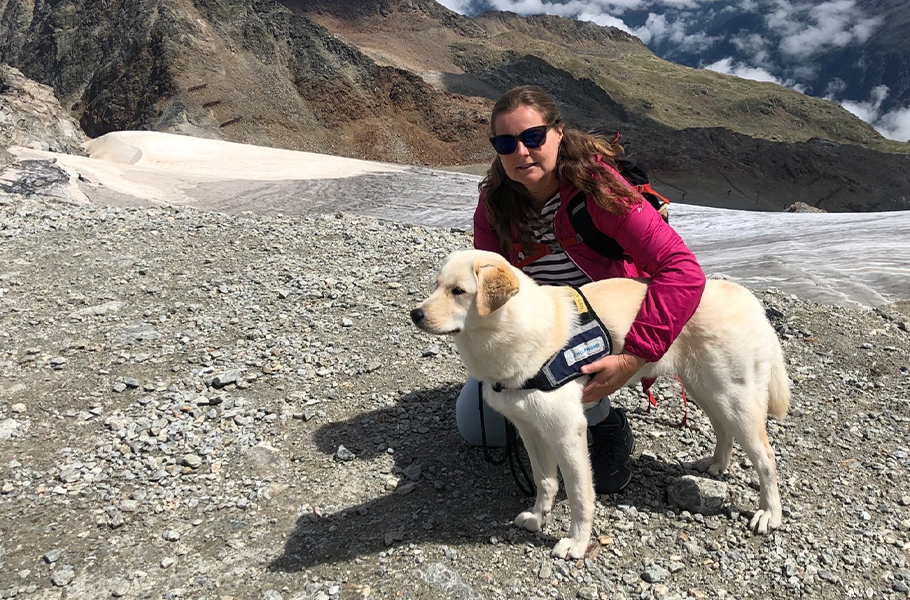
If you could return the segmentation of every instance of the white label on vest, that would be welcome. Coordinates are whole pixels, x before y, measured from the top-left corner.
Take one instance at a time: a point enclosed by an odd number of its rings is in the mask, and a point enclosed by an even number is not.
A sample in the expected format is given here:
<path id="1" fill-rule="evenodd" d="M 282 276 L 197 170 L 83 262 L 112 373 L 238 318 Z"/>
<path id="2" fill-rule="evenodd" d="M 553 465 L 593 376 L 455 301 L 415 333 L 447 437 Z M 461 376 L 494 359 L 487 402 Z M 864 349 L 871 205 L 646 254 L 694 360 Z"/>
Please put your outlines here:
<path id="1" fill-rule="evenodd" d="M 564 350 L 564 357 L 568 366 L 570 366 L 593 355 L 601 353 L 605 351 L 604 339 L 600 336 L 578 345 Z"/>

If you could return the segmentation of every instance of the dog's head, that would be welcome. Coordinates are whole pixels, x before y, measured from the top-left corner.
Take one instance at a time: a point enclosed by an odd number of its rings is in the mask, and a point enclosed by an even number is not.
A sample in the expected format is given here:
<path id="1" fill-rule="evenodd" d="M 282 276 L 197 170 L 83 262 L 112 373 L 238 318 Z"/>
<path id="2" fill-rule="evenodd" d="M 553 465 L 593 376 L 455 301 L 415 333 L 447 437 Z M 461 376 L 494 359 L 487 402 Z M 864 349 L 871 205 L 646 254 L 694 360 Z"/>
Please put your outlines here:
<path id="1" fill-rule="evenodd" d="M 423 330 L 435 334 L 459 334 L 471 320 L 477 318 L 483 319 L 502 307 L 519 289 L 519 280 L 509 263 L 501 256 L 495 253 L 475 250 L 453 252 L 446 260 L 438 273 L 434 292 L 410 313 L 414 323 Z"/>

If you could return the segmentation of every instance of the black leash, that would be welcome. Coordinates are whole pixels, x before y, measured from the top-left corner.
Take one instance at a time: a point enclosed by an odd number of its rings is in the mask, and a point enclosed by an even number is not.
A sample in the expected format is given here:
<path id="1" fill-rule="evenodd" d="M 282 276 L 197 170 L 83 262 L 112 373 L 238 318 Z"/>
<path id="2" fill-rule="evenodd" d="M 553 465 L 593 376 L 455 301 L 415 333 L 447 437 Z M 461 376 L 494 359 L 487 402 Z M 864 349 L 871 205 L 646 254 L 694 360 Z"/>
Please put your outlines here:
<path id="1" fill-rule="evenodd" d="M 506 443 L 504 454 L 498 459 L 493 458 L 488 445 L 485 428 L 484 407 L 482 388 L 482 382 L 478 381 L 479 414 L 481 430 L 483 452 L 485 461 L 494 465 L 502 465 L 508 458 L 511 473 L 515 482 L 523 494 L 527 496 L 535 496 L 536 489 L 532 478 L 528 474 L 523 463 L 520 459 L 520 452 L 516 427 L 509 421 L 505 419 Z M 519 470 L 521 474 L 519 478 Z"/>

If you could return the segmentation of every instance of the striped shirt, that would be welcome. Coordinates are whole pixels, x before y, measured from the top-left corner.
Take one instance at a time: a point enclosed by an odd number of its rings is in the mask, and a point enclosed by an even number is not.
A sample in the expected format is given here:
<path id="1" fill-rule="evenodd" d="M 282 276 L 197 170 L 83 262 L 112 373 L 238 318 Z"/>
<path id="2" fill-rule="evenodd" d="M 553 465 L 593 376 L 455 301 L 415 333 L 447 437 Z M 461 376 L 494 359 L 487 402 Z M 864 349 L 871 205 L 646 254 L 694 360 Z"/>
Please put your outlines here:
<path id="1" fill-rule="evenodd" d="M 592 281 L 575 264 L 561 248 L 551 225 L 560 203 L 560 197 L 557 192 L 541 209 L 541 226 L 533 229 L 535 243 L 545 244 L 558 249 L 523 267 L 523 272 L 542 285 L 568 285 L 579 286 Z M 524 259 L 526 255 L 520 252 L 519 260 Z"/>

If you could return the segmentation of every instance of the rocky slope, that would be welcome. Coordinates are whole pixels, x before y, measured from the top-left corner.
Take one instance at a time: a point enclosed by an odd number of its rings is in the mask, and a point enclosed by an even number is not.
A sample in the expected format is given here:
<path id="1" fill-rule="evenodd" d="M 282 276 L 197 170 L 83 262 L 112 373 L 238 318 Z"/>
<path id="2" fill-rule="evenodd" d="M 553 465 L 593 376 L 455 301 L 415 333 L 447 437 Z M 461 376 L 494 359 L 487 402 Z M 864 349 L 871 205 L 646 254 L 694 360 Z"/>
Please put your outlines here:
<path id="1" fill-rule="evenodd" d="M 516 530 L 509 520 L 526 505 L 506 467 L 490 466 L 456 432 L 452 404 L 466 375 L 450 340 L 421 334 L 409 322 L 408 311 L 430 290 L 437 266 L 448 251 L 471 245 L 466 232 L 408 226 L 341 214 L 300 218 L 204 213 L 189 209 L 130 210 L 63 204 L 44 197 L 0 196 L 0 420 L 0 596 L 20 598 L 260 598 L 264 599 L 449 598 L 907 598 L 910 587 L 910 436 L 910 311 L 906 305 L 861 311 L 814 304 L 773 290 L 758 292 L 783 342 L 794 391 L 791 415 L 768 430 L 777 453 L 785 515 L 783 528 L 766 539 L 747 534 L 747 520 L 757 501 L 755 473 L 737 448 L 719 514 L 705 515 L 671 506 L 666 492 L 713 444 L 710 425 L 694 406 L 683 429 L 678 392 L 669 380 L 658 385 L 658 408 L 648 413 L 638 392 L 624 391 L 615 401 L 628 409 L 637 438 L 634 479 L 625 494 L 597 498 L 596 541 L 584 562 L 549 559 L 549 551 L 569 516 L 561 494 L 551 525 L 539 536 Z"/>
<path id="2" fill-rule="evenodd" d="M 23 0 L 0 0 L 0 56 L 30 77 L 51 87 L 91 137 L 116 129 L 142 128 L 218 137 L 228 140 L 410 164 L 445 165 L 489 162 L 492 156 L 486 139 L 491 101 L 511 86 L 531 81 L 544 85 L 555 94 L 569 119 L 578 126 L 614 125 L 633 135 L 640 155 L 647 158 L 670 199 L 749 209 L 780 209 L 798 200 L 829 210 L 887 210 L 907 208 L 910 196 L 910 156 L 905 145 L 886 142 L 865 124 L 837 106 L 782 88 L 674 65 L 658 59 L 637 40 L 617 30 L 551 17 L 522 18 L 507 13 L 487 13 L 469 20 L 429 0 L 376 0 L 371 2 L 247 1 L 124 0 L 112 11 L 109 0 L 74 0 L 53 4 Z"/>
<path id="3" fill-rule="evenodd" d="M 81 144 L 87 140 L 78 125 L 60 105 L 51 88 L 37 83 L 25 77 L 15 68 L 0 64 L 0 139 L 4 140 L 0 148 L 0 173 L 7 164 L 12 164 L 12 157 L 5 151 L 8 146 L 22 146 L 42 150 L 72 154 L 83 154 Z"/>
<path id="4" fill-rule="evenodd" d="M 15 0 L 0 2 L 0 48 L 5 60 L 37 80 L 52 86 L 65 106 L 72 107 L 87 135 L 94 137 L 115 129 L 150 129 L 181 132 L 243 142 L 413 164 L 477 157 L 481 140 L 475 134 L 481 117 L 473 101 L 438 92 L 410 72 L 380 66 L 308 19 L 295 16 L 270 1 L 234 2 L 128 1 L 120 11 L 107 10 L 107 0 L 82 0 L 53 8 Z M 52 39 L 45 34 L 48 26 L 60 29 Z"/>

